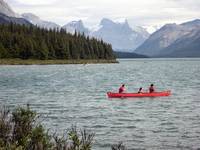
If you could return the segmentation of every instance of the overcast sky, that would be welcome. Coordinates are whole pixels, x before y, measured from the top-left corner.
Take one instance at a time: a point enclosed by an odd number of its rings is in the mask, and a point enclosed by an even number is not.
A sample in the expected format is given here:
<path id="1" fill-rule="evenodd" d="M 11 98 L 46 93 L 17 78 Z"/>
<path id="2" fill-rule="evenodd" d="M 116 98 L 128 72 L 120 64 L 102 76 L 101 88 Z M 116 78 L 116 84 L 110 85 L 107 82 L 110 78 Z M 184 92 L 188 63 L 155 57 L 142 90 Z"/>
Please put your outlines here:
<path id="1" fill-rule="evenodd" d="M 162 25 L 166 23 L 179 23 L 191 20 L 200 18 L 200 0 L 6 0 L 11 6 L 15 12 L 19 13 L 30 12 L 35 14 L 44 20 L 47 20 L 55 22 L 61 25 L 63 25 L 70 21 L 82 19 L 87 27 L 92 27 L 98 24 L 102 18 L 109 18 L 115 21 L 122 21 L 126 18 L 131 25 L 148 26 L 158 26 Z"/>

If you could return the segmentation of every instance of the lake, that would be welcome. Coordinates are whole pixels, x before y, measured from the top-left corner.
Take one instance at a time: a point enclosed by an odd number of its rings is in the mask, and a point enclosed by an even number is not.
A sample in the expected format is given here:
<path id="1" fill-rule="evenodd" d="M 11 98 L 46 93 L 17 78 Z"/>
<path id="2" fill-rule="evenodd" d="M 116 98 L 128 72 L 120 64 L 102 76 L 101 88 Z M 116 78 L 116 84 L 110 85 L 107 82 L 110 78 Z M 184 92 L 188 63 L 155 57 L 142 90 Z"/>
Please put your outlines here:
<path id="1" fill-rule="evenodd" d="M 76 125 L 81 128 L 85 128 L 96 133 L 93 150 L 109 150 L 111 144 L 115 144 L 121 141 L 130 149 L 196 149 L 200 147 L 200 59 L 195 59 L 135 59 L 119 60 L 120 64 L 99 64 L 77 65 L 52 65 L 12 66 L 0 66 L 0 106 L 5 105 L 12 109 L 18 106 L 30 104 L 32 109 L 41 114 L 44 119 L 44 124 L 47 128 L 51 128 L 52 132 L 56 131 L 62 133 L 65 129 L 70 128 L 72 124 Z M 135 92 L 142 86 L 146 91 L 151 83 L 153 83 L 157 91 L 171 90 L 173 94 L 169 97 L 147 98 L 108 99 L 106 95 L 106 91 L 117 91 L 121 83 L 125 83 L 128 92 Z"/>

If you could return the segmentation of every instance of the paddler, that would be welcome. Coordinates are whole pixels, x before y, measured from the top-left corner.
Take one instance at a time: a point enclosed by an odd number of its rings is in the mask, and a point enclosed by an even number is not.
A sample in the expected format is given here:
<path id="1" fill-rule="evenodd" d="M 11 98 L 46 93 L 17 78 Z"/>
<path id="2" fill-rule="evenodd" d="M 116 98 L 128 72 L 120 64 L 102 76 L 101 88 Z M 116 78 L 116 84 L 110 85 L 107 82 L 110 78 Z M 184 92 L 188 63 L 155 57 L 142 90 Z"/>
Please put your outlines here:
<path id="1" fill-rule="evenodd" d="M 155 92 L 154 85 L 152 83 L 149 88 L 149 93 L 151 93 Z"/>
<path id="2" fill-rule="evenodd" d="M 123 85 L 119 88 L 119 93 L 121 93 L 125 92 L 126 88 L 125 90 L 125 84 L 121 84 Z"/>
<path id="3" fill-rule="evenodd" d="M 142 87 L 140 87 L 138 91 L 138 93 L 142 93 Z"/>

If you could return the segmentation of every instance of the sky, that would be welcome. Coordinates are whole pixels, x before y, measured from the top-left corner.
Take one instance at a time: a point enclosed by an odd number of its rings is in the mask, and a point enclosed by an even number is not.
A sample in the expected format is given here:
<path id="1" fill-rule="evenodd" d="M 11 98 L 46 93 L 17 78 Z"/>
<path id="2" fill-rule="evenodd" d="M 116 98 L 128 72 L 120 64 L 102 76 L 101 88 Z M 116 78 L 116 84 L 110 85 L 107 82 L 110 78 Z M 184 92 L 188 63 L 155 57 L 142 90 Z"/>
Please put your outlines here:
<path id="1" fill-rule="evenodd" d="M 180 23 L 196 19 L 200 19 L 200 0 L 4 0 L 12 7 L 15 12 L 20 13 L 30 12 L 40 17 L 41 19 L 55 22 L 61 25 L 67 24 L 68 22 L 81 19 L 87 27 L 92 28 L 99 24 L 102 18 L 108 18 L 114 21 L 121 22 L 127 19 L 131 26 L 140 26 L 147 27 L 149 31 L 154 28 L 159 27 L 167 23 Z"/>

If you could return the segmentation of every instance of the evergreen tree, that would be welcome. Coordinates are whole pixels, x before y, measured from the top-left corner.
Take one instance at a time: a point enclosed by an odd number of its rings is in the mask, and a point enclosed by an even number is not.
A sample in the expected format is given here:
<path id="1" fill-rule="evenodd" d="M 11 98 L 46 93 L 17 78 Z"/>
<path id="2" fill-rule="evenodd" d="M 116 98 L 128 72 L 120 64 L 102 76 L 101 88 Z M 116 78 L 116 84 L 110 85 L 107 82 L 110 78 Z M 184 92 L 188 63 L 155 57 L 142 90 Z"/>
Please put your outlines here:
<path id="1" fill-rule="evenodd" d="M 44 40 L 43 40 L 39 43 L 40 47 L 39 45 L 40 49 L 38 51 L 38 58 L 44 60 L 48 59 L 48 48 Z"/>
<path id="2" fill-rule="evenodd" d="M 29 58 L 36 59 L 115 59 L 111 45 L 105 43 L 94 38 L 90 39 L 89 37 L 79 33 L 75 31 L 75 34 L 66 33 L 64 29 L 59 30 L 59 29 L 48 30 L 39 28 L 35 26 L 31 26 L 19 25 L 12 23 L 8 25 L 0 25 L 0 58 L 12 58 L 31 59 Z"/>
<path id="3" fill-rule="evenodd" d="M 8 56 L 6 49 L 4 47 L 0 41 L 0 58 L 7 58 Z"/>

